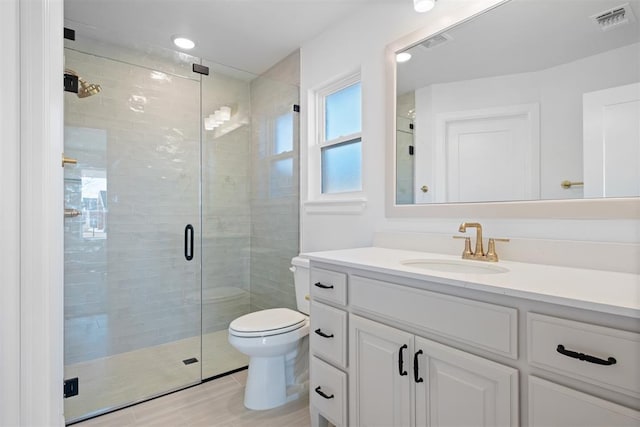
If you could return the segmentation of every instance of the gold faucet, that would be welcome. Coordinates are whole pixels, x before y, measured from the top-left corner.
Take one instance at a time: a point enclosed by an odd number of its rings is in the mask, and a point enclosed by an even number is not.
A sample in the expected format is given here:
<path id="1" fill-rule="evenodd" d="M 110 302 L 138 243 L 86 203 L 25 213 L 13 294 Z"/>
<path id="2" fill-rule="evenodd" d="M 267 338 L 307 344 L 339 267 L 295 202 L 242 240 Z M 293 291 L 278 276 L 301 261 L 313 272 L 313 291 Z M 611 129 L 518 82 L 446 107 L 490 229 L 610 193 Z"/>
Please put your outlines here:
<path id="1" fill-rule="evenodd" d="M 459 227 L 459 232 L 465 233 L 468 227 L 471 228 L 476 228 L 476 238 L 475 251 L 471 250 L 471 237 L 465 237 L 465 248 L 462 254 L 462 259 L 467 259 L 492 262 L 497 262 L 499 259 L 495 247 L 495 241 L 508 242 L 509 239 L 490 238 L 488 242 L 488 250 L 485 255 L 483 244 L 482 227 L 480 223 L 472 222 L 463 222 Z"/>
<path id="2" fill-rule="evenodd" d="M 464 221 L 459 227 L 459 232 L 463 233 L 466 232 L 467 227 L 476 228 L 476 240 L 475 251 L 469 253 L 465 250 L 463 254 L 463 258 L 470 259 L 477 259 L 480 257 L 484 257 L 483 240 L 482 231 L 482 227 L 480 223 L 476 223 L 472 222 L 468 223 Z"/>

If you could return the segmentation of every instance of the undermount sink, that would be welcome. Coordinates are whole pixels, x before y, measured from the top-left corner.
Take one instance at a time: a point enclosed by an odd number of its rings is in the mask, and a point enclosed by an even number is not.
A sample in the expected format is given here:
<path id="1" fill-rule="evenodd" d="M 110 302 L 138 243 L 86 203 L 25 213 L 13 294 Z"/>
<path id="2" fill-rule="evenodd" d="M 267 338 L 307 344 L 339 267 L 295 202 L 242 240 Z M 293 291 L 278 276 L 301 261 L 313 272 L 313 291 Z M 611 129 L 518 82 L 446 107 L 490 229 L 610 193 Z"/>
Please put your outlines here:
<path id="1" fill-rule="evenodd" d="M 411 259 L 401 261 L 401 264 L 406 266 L 442 272 L 453 273 L 480 274 L 495 274 L 504 273 L 510 271 L 506 268 L 491 264 L 482 264 L 477 261 L 454 260 L 432 259 Z"/>

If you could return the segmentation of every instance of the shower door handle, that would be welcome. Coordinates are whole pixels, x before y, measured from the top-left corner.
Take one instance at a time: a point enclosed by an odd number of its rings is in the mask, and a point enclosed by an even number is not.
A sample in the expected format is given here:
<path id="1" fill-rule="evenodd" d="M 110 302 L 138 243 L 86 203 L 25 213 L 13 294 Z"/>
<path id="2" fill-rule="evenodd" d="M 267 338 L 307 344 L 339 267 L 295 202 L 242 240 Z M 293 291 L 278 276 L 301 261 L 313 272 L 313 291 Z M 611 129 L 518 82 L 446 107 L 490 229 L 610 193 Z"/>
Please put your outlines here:
<path id="1" fill-rule="evenodd" d="M 185 227 L 184 238 L 184 255 L 186 260 L 190 262 L 193 258 L 194 238 L 194 230 L 193 225 L 189 224 Z"/>

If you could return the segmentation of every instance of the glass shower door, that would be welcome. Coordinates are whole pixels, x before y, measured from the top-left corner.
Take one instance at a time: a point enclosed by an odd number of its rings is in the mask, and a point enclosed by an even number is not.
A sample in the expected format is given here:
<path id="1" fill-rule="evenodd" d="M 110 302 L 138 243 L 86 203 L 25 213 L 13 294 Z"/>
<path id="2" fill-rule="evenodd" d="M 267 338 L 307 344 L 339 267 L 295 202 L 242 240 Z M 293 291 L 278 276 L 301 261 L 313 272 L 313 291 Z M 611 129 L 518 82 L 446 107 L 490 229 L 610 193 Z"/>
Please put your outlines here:
<path id="1" fill-rule="evenodd" d="M 201 302 L 199 181 L 200 177 L 200 78 L 185 78 L 65 48 L 65 66 L 80 77 L 81 94 L 65 93 L 65 156 L 77 159 L 77 164 L 65 166 L 65 380 L 78 379 L 79 395 L 65 398 L 65 418 L 68 423 L 201 381 Z M 82 92 L 83 83 L 93 88 L 92 95 Z"/>

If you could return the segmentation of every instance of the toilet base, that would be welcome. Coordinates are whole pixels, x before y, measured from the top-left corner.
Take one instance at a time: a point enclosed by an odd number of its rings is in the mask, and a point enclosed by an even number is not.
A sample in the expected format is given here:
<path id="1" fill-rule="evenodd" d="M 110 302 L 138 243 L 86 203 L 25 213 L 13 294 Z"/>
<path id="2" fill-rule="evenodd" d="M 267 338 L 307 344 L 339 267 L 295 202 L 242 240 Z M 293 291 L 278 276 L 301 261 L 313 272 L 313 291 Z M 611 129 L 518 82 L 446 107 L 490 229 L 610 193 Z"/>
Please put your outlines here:
<path id="1" fill-rule="evenodd" d="M 271 357 L 250 357 L 249 369 L 245 391 L 244 404 L 248 409 L 257 410 L 262 410 L 271 409 L 280 406 L 297 397 L 296 395 L 289 397 L 287 395 L 287 390 L 285 370 L 285 356 L 275 356 Z"/>

